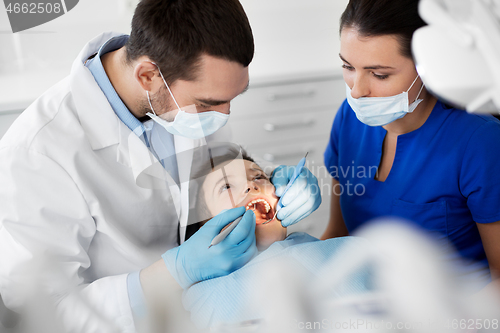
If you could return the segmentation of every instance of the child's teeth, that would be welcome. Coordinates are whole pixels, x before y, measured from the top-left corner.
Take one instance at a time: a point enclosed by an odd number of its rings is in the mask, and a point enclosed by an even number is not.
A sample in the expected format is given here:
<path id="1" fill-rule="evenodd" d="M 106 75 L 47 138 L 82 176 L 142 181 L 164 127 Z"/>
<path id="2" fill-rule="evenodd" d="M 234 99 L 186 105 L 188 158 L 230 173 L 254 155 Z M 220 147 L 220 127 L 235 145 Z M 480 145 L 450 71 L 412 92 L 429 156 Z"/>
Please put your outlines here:
<path id="1" fill-rule="evenodd" d="M 260 202 L 264 204 L 266 212 L 266 213 L 270 211 L 271 208 L 268 202 L 263 199 L 256 199 L 258 200 L 254 200 L 249 203 L 246 208 L 247 210 L 252 208 L 255 209 L 255 204 Z"/>

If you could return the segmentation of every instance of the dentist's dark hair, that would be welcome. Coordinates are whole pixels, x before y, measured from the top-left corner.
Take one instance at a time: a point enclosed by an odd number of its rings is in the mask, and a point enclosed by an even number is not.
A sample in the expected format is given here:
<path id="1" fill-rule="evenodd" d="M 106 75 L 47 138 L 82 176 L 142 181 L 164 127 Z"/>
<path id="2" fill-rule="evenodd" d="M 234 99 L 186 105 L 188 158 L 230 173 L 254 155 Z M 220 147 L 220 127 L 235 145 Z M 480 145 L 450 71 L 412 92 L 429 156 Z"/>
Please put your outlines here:
<path id="1" fill-rule="evenodd" d="M 419 0 L 350 0 L 340 19 L 340 34 L 344 28 L 351 28 L 356 29 L 361 36 L 366 37 L 389 35 L 395 35 L 400 44 L 400 50 L 402 55 L 412 59 L 411 41 L 413 33 L 419 28 L 426 25 L 419 15 L 418 10 L 418 6 Z"/>
<path id="2" fill-rule="evenodd" d="M 142 56 L 147 56 L 159 66 L 166 80 L 170 84 L 179 79 L 191 81 L 196 79 L 200 58 L 204 54 L 239 63 L 246 68 L 252 60 L 254 52 L 254 44 L 252 31 L 243 8 L 238 0 L 141 0 L 135 10 L 132 22 L 130 38 L 126 44 L 127 62 L 130 63 Z"/>

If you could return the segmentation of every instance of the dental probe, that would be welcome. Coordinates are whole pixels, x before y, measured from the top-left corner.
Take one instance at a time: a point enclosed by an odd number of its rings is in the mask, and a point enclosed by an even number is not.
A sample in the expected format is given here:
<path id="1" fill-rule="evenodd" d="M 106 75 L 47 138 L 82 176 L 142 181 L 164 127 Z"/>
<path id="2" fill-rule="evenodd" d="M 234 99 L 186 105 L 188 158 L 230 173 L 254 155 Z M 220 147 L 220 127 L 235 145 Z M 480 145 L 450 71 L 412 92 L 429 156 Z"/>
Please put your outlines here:
<path id="1" fill-rule="evenodd" d="M 288 190 L 293 184 L 300 174 L 305 164 L 307 155 L 308 155 L 308 151 L 305 156 L 300 160 L 295 169 L 293 174 L 284 191 L 277 204 L 276 211 L 273 217 L 261 224 L 266 224 L 275 219 L 279 210 L 283 207 L 282 203 L 282 199 Z"/>
<path id="2" fill-rule="evenodd" d="M 209 247 L 208 248 L 218 244 L 223 241 L 232 230 L 238 225 L 241 220 L 243 216 L 241 216 L 236 219 L 225 229 L 216 236 L 213 239 Z"/>

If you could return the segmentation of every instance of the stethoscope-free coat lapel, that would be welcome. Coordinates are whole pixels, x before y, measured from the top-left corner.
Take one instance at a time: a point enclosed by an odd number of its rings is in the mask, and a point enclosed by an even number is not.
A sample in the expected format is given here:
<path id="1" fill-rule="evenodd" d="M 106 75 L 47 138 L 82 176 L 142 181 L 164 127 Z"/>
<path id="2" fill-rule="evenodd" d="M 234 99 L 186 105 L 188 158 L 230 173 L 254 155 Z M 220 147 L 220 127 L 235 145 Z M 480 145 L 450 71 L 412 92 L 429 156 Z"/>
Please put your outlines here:
<path id="1" fill-rule="evenodd" d="M 178 136 L 174 136 L 176 155 L 182 157 L 177 159 L 180 183 L 178 185 L 140 138 L 121 122 L 112 109 L 103 93 L 95 81 L 89 70 L 83 65 L 88 58 L 97 52 L 101 45 L 117 34 L 113 33 L 105 33 L 91 41 L 81 52 L 73 64 L 72 71 L 70 78 L 74 101 L 81 123 L 85 130 L 93 150 L 97 150 L 117 144 L 117 162 L 132 169 L 135 182 L 138 187 L 150 189 L 165 189 L 170 192 L 180 224 L 180 235 L 181 243 L 184 242 L 189 210 L 189 181 L 194 148 L 207 143 L 204 139 L 194 140 Z M 91 94 L 92 98 L 88 98 Z"/>

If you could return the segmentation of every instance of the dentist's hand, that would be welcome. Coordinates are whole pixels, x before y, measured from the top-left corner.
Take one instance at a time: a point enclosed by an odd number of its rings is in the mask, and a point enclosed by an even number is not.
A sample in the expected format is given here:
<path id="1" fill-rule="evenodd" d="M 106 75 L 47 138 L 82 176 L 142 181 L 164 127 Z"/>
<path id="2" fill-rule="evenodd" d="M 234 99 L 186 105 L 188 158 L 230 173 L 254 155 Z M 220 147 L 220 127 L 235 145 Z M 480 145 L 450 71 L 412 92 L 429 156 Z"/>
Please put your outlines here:
<path id="1" fill-rule="evenodd" d="M 295 166 L 289 166 L 281 165 L 274 170 L 271 180 L 276 189 L 275 194 L 279 197 L 284 196 L 281 200 L 283 207 L 277 214 L 277 219 L 280 220 L 283 227 L 287 227 L 296 223 L 309 215 L 319 207 L 322 201 L 317 179 L 305 166 L 302 170 L 300 174 L 293 184 L 283 196 L 283 193 L 287 185 L 295 170 Z"/>
<path id="2" fill-rule="evenodd" d="M 229 274 L 246 264 L 257 253 L 255 234 L 255 216 L 252 210 L 245 211 L 245 207 L 238 207 L 224 212 L 211 219 L 190 238 L 180 246 L 167 251 L 162 257 L 169 271 L 182 288 L 186 288 L 197 282 Z M 244 216 L 240 222 L 222 242 L 209 248 L 212 240 L 227 224 L 233 221 L 242 215 Z"/>

